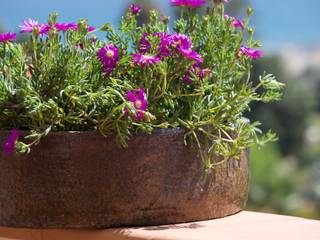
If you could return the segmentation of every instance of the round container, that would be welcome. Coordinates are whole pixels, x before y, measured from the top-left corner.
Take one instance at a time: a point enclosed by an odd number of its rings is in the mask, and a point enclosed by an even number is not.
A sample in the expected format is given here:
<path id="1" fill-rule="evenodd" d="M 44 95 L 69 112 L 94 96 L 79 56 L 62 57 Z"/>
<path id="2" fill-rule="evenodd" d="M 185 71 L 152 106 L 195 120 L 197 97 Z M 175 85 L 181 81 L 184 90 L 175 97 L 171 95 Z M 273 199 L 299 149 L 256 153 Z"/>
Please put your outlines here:
<path id="1" fill-rule="evenodd" d="M 30 154 L 8 156 L 0 152 L 0 170 L 1 174 L 0 189 L 0 225 L 12 227 L 53 228 L 101 228 L 123 226 L 140 226 L 169 224 L 212 219 L 223 217 L 237 213 L 245 206 L 248 193 L 248 152 L 244 151 L 240 160 L 232 159 L 212 170 L 211 174 L 204 178 L 202 163 L 199 157 L 197 148 L 190 146 L 185 146 L 183 141 L 184 129 L 165 129 L 156 131 L 152 134 L 139 134 L 132 136 L 127 148 L 122 148 L 117 145 L 114 136 L 106 138 L 95 132 L 53 132 L 41 140 L 40 144 L 33 147 Z M 0 136 L 0 142 L 2 146 L 10 132 L 1 131 Z"/>

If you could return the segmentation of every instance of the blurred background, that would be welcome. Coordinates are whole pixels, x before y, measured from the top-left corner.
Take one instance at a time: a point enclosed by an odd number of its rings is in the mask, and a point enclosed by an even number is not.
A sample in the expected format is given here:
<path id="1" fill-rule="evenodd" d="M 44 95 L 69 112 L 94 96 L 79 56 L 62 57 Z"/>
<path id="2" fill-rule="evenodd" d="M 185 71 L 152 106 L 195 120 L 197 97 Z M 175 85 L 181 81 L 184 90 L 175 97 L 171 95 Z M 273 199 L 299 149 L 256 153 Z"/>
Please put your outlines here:
<path id="1" fill-rule="evenodd" d="M 255 62 L 252 75 L 254 80 L 265 71 L 274 73 L 278 80 L 287 84 L 282 102 L 269 105 L 256 104 L 252 106 L 252 110 L 248 115 L 249 119 L 262 121 L 265 129 L 272 129 L 279 135 L 279 141 L 268 145 L 261 149 L 251 148 L 251 189 L 247 209 L 261 211 L 320 219 L 320 22 L 317 15 L 320 8 L 320 0 L 314 0 L 303 1 L 297 0 L 286 0 L 282 1 L 272 0 L 265 1 L 251 0 L 229 0 L 227 7 L 227 13 L 240 18 L 244 17 L 247 6 L 251 6 L 256 10 L 251 23 L 256 29 L 256 38 L 261 39 L 265 57 Z M 107 21 L 116 27 L 120 17 L 133 2 L 143 7 L 145 14 L 147 9 L 158 8 L 162 16 L 169 15 L 172 21 L 177 14 L 177 9 L 170 7 L 169 0 L 138 0 L 134 1 L 126 0 L 67 0 L 44 1 L 40 0 L 11 0 L 0 2 L 0 32 L 7 31 L 19 32 L 18 27 L 23 19 L 32 18 L 45 23 L 49 13 L 57 11 L 60 15 L 59 21 L 65 22 L 76 21 L 80 18 L 88 18 L 91 25 L 98 27 Z M 146 21 L 143 13 L 139 21 Z"/>

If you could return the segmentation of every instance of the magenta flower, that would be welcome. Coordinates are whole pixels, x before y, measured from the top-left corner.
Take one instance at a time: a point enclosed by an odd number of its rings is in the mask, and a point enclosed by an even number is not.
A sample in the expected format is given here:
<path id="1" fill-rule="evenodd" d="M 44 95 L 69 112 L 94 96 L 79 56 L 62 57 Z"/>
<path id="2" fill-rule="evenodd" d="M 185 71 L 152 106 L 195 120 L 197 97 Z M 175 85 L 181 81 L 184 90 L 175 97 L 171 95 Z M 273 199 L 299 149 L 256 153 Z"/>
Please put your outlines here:
<path id="1" fill-rule="evenodd" d="M 9 33 L 0 34 L 0 42 L 5 43 L 9 41 L 13 41 L 16 40 L 16 35 L 15 33 L 7 32 Z"/>
<path id="2" fill-rule="evenodd" d="M 168 56 L 170 55 L 170 47 L 172 43 L 172 35 L 168 34 L 165 32 L 159 32 L 151 34 L 147 33 L 144 33 L 139 43 L 139 52 L 143 54 L 147 54 L 150 53 L 151 49 L 151 44 L 148 39 L 149 36 L 158 37 L 160 41 L 160 42 L 157 47 L 158 51 L 158 54 L 157 54 L 159 57 Z"/>
<path id="3" fill-rule="evenodd" d="M 159 61 L 160 63 L 160 58 L 156 56 L 148 55 L 137 54 L 133 54 L 132 57 L 133 62 L 135 65 L 139 65 L 143 67 L 148 66 L 146 65 L 150 65 L 157 64 Z"/>
<path id="4" fill-rule="evenodd" d="M 150 53 L 151 47 L 151 43 L 147 40 L 148 36 L 151 36 L 147 33 L 144 33 L 141 38 L 139 44 L 139 52 L 143 54 Z"/>
<path id="5" fill-rule="evenodd" d="M 111 44 L 99 49 L 97 53 L 97 56 L 100 61 L 103 65 L 105 74 L 110 74 L 114 68 L 115 68 L 117 63 L 119 60 L 119 52 L 118 48 Z"/>
<path id="6" fill-rule="evenodd" d="M 10 134 L 8 138 L 3 147 L 3 151 L 7 154 L 10 155 L 15 153 L 15 144 L 19 136 L 18 131 L 15 129 L 13 129 Z"/>
<path id="7" fill-rule="evenodd" d="M 59 31 L 65 32 L 69 30 L 76 31 L 78 27 L 76 23 L 72 22 L 70 23 L 56 23 L 54 24 L 54 28 L 58 30 Z"/>
<path id="8" fill-rule="evenodd" d="M 242 21 L 237 19 L 235 19 L 232 21 L 232 25 L 235 27 L 240 28 L 243 30 L 244 29 L 244 25 Z"/>
<path id="9" fill-rule="evenodd" d="M 202 63 L 203 61 L 202 57 L 196 52 L 197 51 L 192 50 L 193 45 L 192 42 L 188 36 L 181 34 L 175 34 L 173 35 L 172 36 L 172 46 L 178 50 L 183 56 L 189 59 L 197 61 L 195 62 L 198 63 Z"/>
<path id="10" fill-rule="evenodd" d="M 93 26 L 88 26 L 87 28 L 88 32 L 91 32 L 95 30 L 97 28 Z"/>
<path id="11" fill-rule="evenodd" d="M 256 59 L 261 58 L 263 56 L 263 52 L 260 50 L 256 50 L 246 47 L 241 47 L 240 49 L 242 53 L 246 55 L 250 58 L 255 60 Z"/>
<path id="12" fill-rule="evenodd" d="M 196 51 L 189 49 L 180 49 L 180 53 L 185 57 L 188 59 L 193 60 L 197 63 L 202 63 L 203 61 L 203 59 L 200 54 L 199 55 Z"/>
<path id="13" fill-rule="evenodd" d="M 230 15 L 225 14 L 224 17 L 226 19 L 232 19 L 232 23 L 231 23 L 234 27 L 241 28 L 242 30 L 244 29 L 244 25 L 243 21 L 237 19 L 233 17 L 228 16 Z"/>
<path id="14" fill-rule="evenodd" d="M 166 57 L 171 55 L 171 48 L 173 40 L 173 35 L 169 34 L 168 34 L 165 32 L 160 32 L 156 34 L 159 36 L 160 40 L 160 42 L 158 46 L 158 55 L 161 57 Z"/>
<path id="15" fill-rule="evenodd" d="M 135 108 L 136 112 L 136 115 L 132 118 L 138 121 L 144 120 L 143 119 L 144 115 L 146 110 L 147 110 L 148 104 L 147 97 L 145 93 L 145 91 L 142 87 L 142 89 L 136 89 L 133 91 L 128 90 L 126 96 L 127 100 L 131 102 L 132 106 Z M 127 113 L 129 112 L 128 108 L 125 108 L 125 113 Z"/>
<path id="16" fill-rule="evenodd" d="M 200 63 L 196 63 L 192 65 L 187 73 L 182 77 L 182 81 L 186 84 L 189 85 L 193 83 L 192 78 L 191 80 L 191 75 L 193 75 L 198 76 L 201 80 L 207 77 L 211 74 L 211 70 L 209 69 L 204 69 L 200 67 Z"/>
<path id="17" fill-rule="evenodd" d="M 183 34 L 176 34 L 172 35 L 172 46 L 176 48 L 188 50 L 192 48 L 193 46 L 192 42 L 189 37 Z"/>
<path id="18" fill-rule="evenodd" d="M 133 4 L 130 6 L 130 10 L 133 15 L 139 14 L 141 12 L 141 8 L 138 6 Z"/>
<path id="19" fill-rule="evenodd" d="M 188 71 L 182 78 L 183 83 L 187 85 L 189 85 L 193 83 L 193 82 L 190 77 L 190 73 Z"/>
<path id="20" fill-rule="evenodd" d="M 199 73 L 198 74 L 198 75 L 200 79 L 204 79 L 206 77 L 211 76 L 209 75 L 213 72 L 209 69 L 200 69 Z"/>
<path id="21" fill-rule="evenodd" d="M 36 29 L 38 29 L 39 35 L 43 35 L 48 33 L 50 29 L 50 26 L 47 24 L 39 24 L 38 21 L 33 20 L 29 18 L 30 19 L 22 21 L 23 25 L 19 26 L 21 29 L 20 33 L 32 32 Z"/>
<path id="22" fill-rule="evenodd" d="M 181 34 L 176 34 L 172 35 L 172 46 L 176 49 L 177 49 L 180 54 L 189 59 L 197 61 L 195 62 L 197 63 L 202 63 L 203 61 L 202 57 L 201 57 L 196 51 L 192 50 L 193 45 L 192 42 L 188 36 Z"/>
<path id="23" fill-rule="evenodd" d="M 189 59 L 193 60 L 199 63 L 203 62 L 202 57 L 196 52 L 192 49 L 193 45 L 192 42 L 188 36 L 181 34 L 174 34 L 172 35 L 165 32 L 158 32 L 152 34 L 144 33 L 139 43 L 139 50 L 140 54 L 134 54 L 133 59 L 135 64 L 144 65 L 156 63 L 161 60 L 159 59 L 165 57 L 179 53 L 185 57 Z M 160 41 L 159 42 L 157 48 L 157 56 L 150 56 L 151 52 L 151 44 L 148 38 L 150 36 L 154 37 L 158 37 Z"/>
<path id="24" fill-rule="evenodd" d="M 172 6 L 183 6 L 195 8 L 200 7 L 206 4 L 206 1 L 204 0 L 170 0 Z"/>

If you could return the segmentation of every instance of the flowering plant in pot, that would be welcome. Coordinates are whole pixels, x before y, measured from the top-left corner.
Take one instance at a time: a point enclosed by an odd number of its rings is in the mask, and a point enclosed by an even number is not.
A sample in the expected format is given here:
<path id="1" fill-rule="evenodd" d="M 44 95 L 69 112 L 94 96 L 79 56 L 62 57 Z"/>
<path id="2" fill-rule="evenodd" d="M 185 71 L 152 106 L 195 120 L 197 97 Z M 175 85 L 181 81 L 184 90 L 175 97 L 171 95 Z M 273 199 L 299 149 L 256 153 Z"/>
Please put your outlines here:
<path id="1" fill-rule="evenodd" d="M 276 138 L 271 132 L 264 134 L 258 129 L 259 123 L 246 121 L 244 117 L 252 101 L 269 102 L 280 99 L 282 86 L 270 73 L 260 77 L 258 85 L 254 85 L 250 77 L 252 61 L 262 56 L 259 42 L 253 39 L 253 28 L 249 27 L 249 19 L 253 11 L 248 7 L 246 20 L 239 20 L 224 13 L 225 1 L 183 0 L 170 0 L 173 6 L 181 7 L 181 17 L 175 21 L 171 30 L 168 18 L 160 20 L 157 11 L 151 10 L 149 22 L 139 27 L 136 19 L 141 11 L 139 6 L 132 5 L 120 22 L 120 27 L 116 30 L 107 23 L 98 29 L 90 26 L 87 20 L 81 19 L 76 23 L 62 23 L 57 21 L 57 14 L 50 15 L 46 24 L 31 19 L 23 21 L 21 32 L 29 32 L 30 41 L 26 43 L 15 43 L 15 33 L 0 34 L 0 113 L 1 141 L 3 148 L 0 165 L 8 181 L 1 184 L 0 199 L 1 203 L 0 223 L 4 225 L 39 227 L 104 227 L 124 225 L 141 225 L 171 223 L 205 219 L 229 215 L 240 210 L 244 205 L 248 189 L 248 175 L 246 149 L 253 144 L 261 144 Z M 94 34 L 99 30 L 105 33 L 105 39 L 97 39 Z M 206 14 L 198 16 L 197 12 L 200 7 L 206 8 Z"/>

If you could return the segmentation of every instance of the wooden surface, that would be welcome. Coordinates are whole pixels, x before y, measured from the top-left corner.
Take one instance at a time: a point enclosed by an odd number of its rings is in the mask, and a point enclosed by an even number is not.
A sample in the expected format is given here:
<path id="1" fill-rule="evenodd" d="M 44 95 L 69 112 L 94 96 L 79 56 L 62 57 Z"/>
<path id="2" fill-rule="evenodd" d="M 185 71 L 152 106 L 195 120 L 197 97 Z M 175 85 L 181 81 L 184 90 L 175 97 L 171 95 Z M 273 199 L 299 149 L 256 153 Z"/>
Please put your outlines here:
<path id="1" fill-rule="evenodd" d="M 0 228 L 0 240 L 43 240 L 103 240 L 230 240 L 311 240 L 320 240 L 320 221 L 284 216 L 269 214 L 244 211 L 236 215 L 220 219 L 182 224 L 149 227 L 129 228 L 117 228 L 102 230 L 48 230 Z"/>

